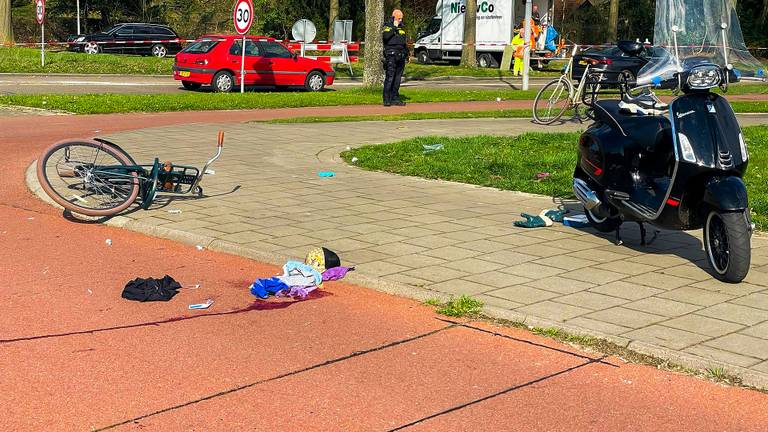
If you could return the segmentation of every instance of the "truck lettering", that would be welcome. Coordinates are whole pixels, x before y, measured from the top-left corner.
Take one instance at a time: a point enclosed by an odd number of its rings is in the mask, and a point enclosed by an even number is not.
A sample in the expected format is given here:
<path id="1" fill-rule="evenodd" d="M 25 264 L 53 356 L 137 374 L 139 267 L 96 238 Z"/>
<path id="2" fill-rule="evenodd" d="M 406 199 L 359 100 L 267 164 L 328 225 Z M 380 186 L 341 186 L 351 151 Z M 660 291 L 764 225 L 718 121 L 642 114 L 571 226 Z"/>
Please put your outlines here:
<path id="1" fill-rule="evenodd" d="M 462 14 L 466 12 L 466 6 L 461 3 L 462 2 L 455 2 L 450 4 L 450 10 L 452 14 L 456 14 L 460 13 Z"/>
<path id="2" fill-rule="evenodd" d="M 493 13 L 495 9 L 494 4 L 484 1 L 478 4 L 477 11 L 479 13 Z M 450 14 L 464 14 L 466 11 L 466 6 L 460 2 L 454 2 L 450 4 Z"/>

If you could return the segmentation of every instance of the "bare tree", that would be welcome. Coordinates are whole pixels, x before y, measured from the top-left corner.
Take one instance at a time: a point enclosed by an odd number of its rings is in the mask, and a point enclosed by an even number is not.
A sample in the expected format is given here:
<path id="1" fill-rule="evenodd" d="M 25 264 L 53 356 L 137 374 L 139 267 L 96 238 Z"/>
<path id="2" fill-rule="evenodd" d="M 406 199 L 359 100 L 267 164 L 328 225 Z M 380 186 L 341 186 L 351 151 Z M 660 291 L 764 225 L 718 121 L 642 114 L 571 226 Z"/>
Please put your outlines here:
<path id="1" fill-rule="evenodd" d="M 461 65 L 467 67 L 477 67 L 476 42 L 476 24 L 477 0 L 466 0 L 466 10 L 464 16 L 464 28 L 463 35 L 464 45 L 462 50 Z"/>
<path id="2" fill-rule="evenodd" d="M 609 21 L 609 25 L 608 42 L 616 42 L 618 38 L 618 24 L 619 4 L 619 0 L 611 0 L 610 3 Z"/>
<path id="3" fill-rule="evenodd" d="M 13 30 L 12 26 L 11 13 L 11 0 L 0 0 L 0 44 L 10 43 L 14 42 Z"/>
<path id="4" fill-rule="evenodd" d="M 384 21 L 384 0 L 365 0 L 365 15 L 366 19 L 365 34 L 364 69 L 363 83 L 365 87 L 377 87 L 382 85 L 384 80 L 384 74 L 382 62 L 383 52 L 383 46 L 382 33 Z"/>
<path id="5" fill-rule="evenodd" d="M 328 40 L 334 40 L 334 22 L 338 19 L 339 11 L 339 0 L 330 0 L 329 13 L 329 31 Z"/>

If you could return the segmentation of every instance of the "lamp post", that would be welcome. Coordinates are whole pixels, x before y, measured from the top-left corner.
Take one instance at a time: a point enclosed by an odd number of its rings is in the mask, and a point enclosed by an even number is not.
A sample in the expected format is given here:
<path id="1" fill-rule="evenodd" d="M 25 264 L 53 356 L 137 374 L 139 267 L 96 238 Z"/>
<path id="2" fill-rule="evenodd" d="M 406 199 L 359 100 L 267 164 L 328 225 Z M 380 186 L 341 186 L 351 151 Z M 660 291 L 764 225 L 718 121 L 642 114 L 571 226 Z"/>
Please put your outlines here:
<path id="1" fill-rule="evenodd" d="M 79 35 L 81 34 L 80 15 L 80 1 L 78 0 L 76 1 L 77 15 L 77 34 Z"/>
<path id="2" fill-rule="evenodd" d="M 532 30 L 531 26 L 532 14 L 532 4 L 531 0 L 525 0 L 524 42 L 523 74 L 523 90 L 529 90 L 529 74 L 531 54 L 531 49 L 533 48 L 530 43 Z"/>

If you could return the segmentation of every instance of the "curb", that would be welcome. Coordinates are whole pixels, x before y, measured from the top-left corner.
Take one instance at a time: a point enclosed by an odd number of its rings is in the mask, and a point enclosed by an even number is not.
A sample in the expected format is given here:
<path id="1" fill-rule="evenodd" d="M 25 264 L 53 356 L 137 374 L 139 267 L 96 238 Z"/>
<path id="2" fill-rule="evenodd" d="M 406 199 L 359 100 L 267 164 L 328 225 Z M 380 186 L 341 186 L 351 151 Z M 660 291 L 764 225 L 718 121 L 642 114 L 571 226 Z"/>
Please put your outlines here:
<path id="1" fill-rule="evenodd" d="M 744 385 L 768 389 L 768 374 L 674 350 L 653 344 L 629 339 L 564 323 L 536 317 L 505 309 L 485 305 L 481 311 L 489 317 L 521 323 L 530 327 L 556 328 L 571 334 L 595 337 L 618 345 L 641 354 L 648 355 L 675 363 L 688 368 L 703 370 L 710 368 L 720 368 L 730 375 L 739 377 Z M 250 249 L 234 243 L 179 230 L 155 226 L 121 216 L 117 216 L 107 220 L 104 224 L 110 226 L 124 229 L 193 246 L 201 246 L 209 250 L 247 258 L 281 267 L 290 257 L 284 255 Z M 432 298 L 445 302 L 455 296 L 422 288 L 385 280 L 362 273 L 354 272 L 345 278 L 346 283 L 422 302 Z M 61 206 L 52 201 L 42 189 L 37 179 L 35 159 L 27 169 L 25 175 L 25 182 L 29 190 L 39 199 L 63 210 Z"/>

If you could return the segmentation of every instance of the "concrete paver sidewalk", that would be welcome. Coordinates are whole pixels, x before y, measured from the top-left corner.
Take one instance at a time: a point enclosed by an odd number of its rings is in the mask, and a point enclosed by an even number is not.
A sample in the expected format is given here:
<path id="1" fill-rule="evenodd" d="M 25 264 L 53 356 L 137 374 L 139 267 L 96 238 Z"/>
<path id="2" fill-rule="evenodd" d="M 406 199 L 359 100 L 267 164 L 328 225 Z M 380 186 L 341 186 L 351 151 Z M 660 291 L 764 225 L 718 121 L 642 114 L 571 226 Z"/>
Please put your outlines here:
<path id="1" fill-rule="evenodd" d="M 344 262 L 358 265 L 360 280 L 373 287 L 399 286 L 416 296 L 469 294 L 483 301 L 496 315 L 605 336 L 631 347 L 695 365 L 722 364 L 757 384 L 768 386 L 768 239 L 757 236 L 753 241 L 753 269 L 748 279 L 740 285 L 720 284 L 708 274 L 699 233 L 665 233 L 649 247 L 639 247 L 637 229 L 625 228 L 625 246 L 617 247 L 605 236 L 561 226 L 538 230 L 519 230 L 511 225 L 520 212 L 537 212 L 553 205 L 549 199 L 519 193 L 363 171 L 346 165 L 337 155 L 348 146 L 387 142 L 420 135 L 511 134 L 542 129 L 522 119 L 281 125 L 255 123 L 224 126 L 228 136 L 224 155 L 214 168 L 217 173 L 205 180 L 207 199 L 175 201 L 126 215 L 131 221 L 126 227 L 158 235 L 165 235 L 278 263 L 287 257 L 303 257 L 310 246 L 323 245 L 340 253 Z M 218 126 L 201 124 L 148 129 L 109 136 L 141 161 L 158 155 L 161 160 L 197 164 L 209 157 Z M 334 179 L 318 178 L 317 171 L 336 171 Z M 581 125 L 567 125 L 556 130 L 577 130 Z M 766 118 L 753 115 L 748 122 L 764 122 Z M 183 210 L 178 214 L 167 212 L 171 209 Z"/>

